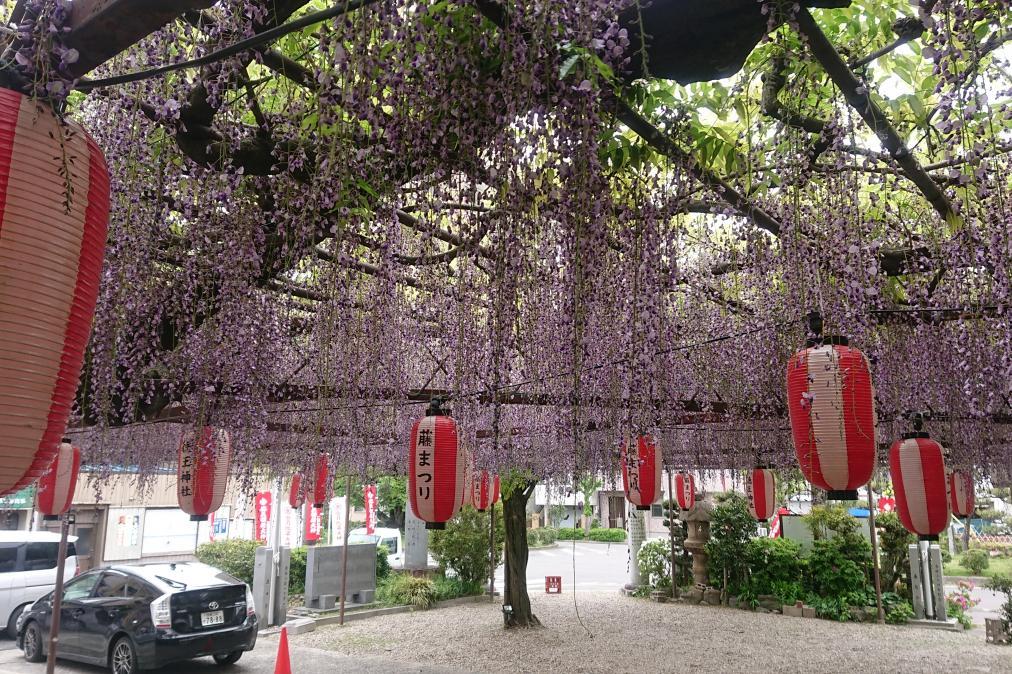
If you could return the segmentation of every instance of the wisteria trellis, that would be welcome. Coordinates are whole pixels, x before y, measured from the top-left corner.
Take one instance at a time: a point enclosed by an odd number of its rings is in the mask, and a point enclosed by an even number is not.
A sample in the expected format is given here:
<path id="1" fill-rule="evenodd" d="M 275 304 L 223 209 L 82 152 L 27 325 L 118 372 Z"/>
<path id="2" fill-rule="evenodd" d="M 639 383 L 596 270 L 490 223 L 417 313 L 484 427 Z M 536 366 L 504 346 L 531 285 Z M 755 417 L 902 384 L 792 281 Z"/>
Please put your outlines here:
<path id="1" fill-rule="evenodd" d="M 67 107 L 104 146 L 112 171 L 114 208 L 103 288 L 76 420 L 89 464 L 154 466 L 171 459 L 182 422 L 230 428 L 238 467 L 283 473 L 310 468 L 319 449 L 344 471 L 404 472 L 408 430 L 429 396 L 442 392 L 483 469 L 561 476 L 584 470 L 617 471 L 619 441 L 628 433 L 653 433 L 670 464 L 679 468 L 786 466 L 794 462 L 785 415 L 784 364 L 806 335 L 804 313 L 820 309 L 830 331 L 846 334 L 872 359 L 884 443 L 904 431 L 903 411 L 932 409 L 932 433 L 949 445 L 955 463 L 1001 471 L 1008 462 L 1012 352 L 1007 311 L 1012 293 L 1012 232 L 1008 0 L 866 1 L 818 15 L 836 46 L 856 56 L 887 43 L 889 23 L 904 13 L 924 21 L 920 39 L 855 71 L 888 105 L 909 145 L 950 199 L 957 216 L 945 221 L 902 173 L 840 93 L 821 79 L 794 24 L 791 3 L 760 2 L 774 29 L 735 78 L 682 88 L 632 71 L 642 48 L 619 17 L 634 1 L 545 0 L 499 4 L 483 1 L 411 3 L 383 0 L 212 66 L 70 97 Z M 323 3 L 223 0 L 206 12 L 188 14 L 89 75 L 92 79 L 186 59 L 253 35 Z M 40 75 L 39 49 L 74 60 L 58 38 L 65 2 L 34 1 L 29 16 L 56 17 L 55 40 L 24 24 L 19 62 L 40 95 L 62 96 L 72 82 L 61 67 Z M 623 124 L 617 100 L 634 108 L 696 159 L 661 154 Z M 825 120 L 817 134 L 763 104 L 762 77 L 779 58 L 789 72 L 779 96 L 797 115 Z M 775 233 L 740 212 L 699 176 L 699 165 L 718 172 L 779 224 Z M 910 93 L 893 80 L 918 63 Z"/>

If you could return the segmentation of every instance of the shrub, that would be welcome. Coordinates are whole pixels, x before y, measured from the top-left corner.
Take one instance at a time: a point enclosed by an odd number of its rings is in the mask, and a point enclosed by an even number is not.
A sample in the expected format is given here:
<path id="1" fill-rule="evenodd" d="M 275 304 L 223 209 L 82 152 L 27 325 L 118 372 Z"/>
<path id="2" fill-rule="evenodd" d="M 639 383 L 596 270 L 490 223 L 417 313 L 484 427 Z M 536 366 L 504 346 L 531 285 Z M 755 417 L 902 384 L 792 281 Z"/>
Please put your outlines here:
<path id="1" fill-rule="evenodd" d="M 448 522 L 444 530 L 433 531 L 430 539 L 429 548 L 444 574 L 447 569 L 453 569 L 457 576 L 466 583 L 479 583 L 489 575 L 489 532 L 487 515 L 467 506 Z M 502 516 L 502 509 L 496 509 L 495 560 L 496 567 L 502 560 L 505 533 Z"/>
<path id="2" fill-rule="evenodd" d="M 557 541 L 558 532 L 555 528 L 545 528 L 531 529 L 527 530 L 527 538 L 529 546 L 534 547 L 538 547 L 552 545 Z"/>
<path id="3" fill-rule="evenodd" d="M 847 549 L 847 544 L 843 538 L 816 540 L 807 562 L 808 571 L 807 578 L 808 588 L 817 595 L 824 598 L 842 598 L 850 593 L 864 591 L 867 582 L 864 570 L 852 559 L 853 551 Z"/>
<path id="4" fill-rule="evenodd" d="M 850 605 L 844 597 L 838 596 L 830 597 L 812 597 L 810 603 L 815 609 L 817 617 L 843 622 L 851 620 Z"/>
<path id="5" fill-rule="evenodd" d="M 989 580 L 988 587 L 998 593 L 1005 594 L 1005 601 L 1000 608 L 1000 612 L 1005 630 L 1009 630 L 1012 625 L 1012 578 L 1001 574 L 996 574 Z"/>
<path id="6" fill-rule="evenodd" d="M 637 561 L 641 576 L 652 588 L 669 588 L 671 584 L 671 545 L 669 539 L 656 539 L 644 543 L 638 552 Z"/>
<path id="7" fill-rule="evenodd" d="M 885 621 L 890 624 L 906 624 L 914 615 L 913 608 L 909 602 L 903 600 L 893 605 L 885 610 Z"/>
<path id="8" fill-rule="evenodd" d="M 305 586 L 308 549 L 304 547 L 291 548 L 289 575 L 289 594 L 305 594 Z"/>
<path id="9" fill-rule="evenodd" d="M 596 518 L 591 521 L 590 527 L 591 529 L 595 529 L 602 528 L 602 525 L 599 519 Z"/>
<path id="10" fill-rule="evenodd" d="M 376 574 L 377 582 L 388 577 L 391 571 L 391 566 L 388 559 L 389 549 L 384 545 L 377 545 L 376 550 Z"/>
<path id="11" fill-rule="evenodd" d="M 448 578 L 444 576 L 438 576 L 433 580 L 434 601 L 444 601 L 460 597 L 480 595 L 484 591 L 482 583 L 467 583 L 458 578 Z"/>
<path id="12" fill-rule="evenodd" d="M 574 528 L 561 528 L 557 530 L 557 540 L 582 540 L 584 537 L 584 533 L 582 529 Z"/>
<path id="13" fill-rule="evenodd" d="M 771 588 L 764 594 L 771 594 L 776 597 L 779 602 L 784 605 L 794 605 L 798 600 L 803 600 L 805 595 L 803 585 L 797 581 L 787 581 L 781 580 L 773 583 Z"/>
<path id="14" fill-rule="evenodd" d="M 912 534 L 904 528 L 897 514 L 893 513 L 886 513 L 876 517 L 876 527 L 879 537 L 881 572 L 883 588 L 887 590 L 896 590 L 898 584 L 909 573 L 908 552 L 908 545 L 916 540 Z"/>
<path id="15" fill-rule="evenodd" d="M 591 541 L 615 543 L 624 543 L 626 540 L 626 533 L 624 529 L 613 528 L 609 529 L 602 529 L 591 529 L 588 537 Z"/>
<path id="16" fill-rule="evenodd" d="M 435 603 L 437 594 L 435 582 L 427 578 L 414 577 L 408 574 L 398 573 L 389 576 L 384 583 L 380 584 L 377 589 L 377 598 L 379 602 L 388 605 L 407 605 L 421 609 L 428 609 Z"/>
<path id="17" fill-rule="evenodd" d="M 221 570 L 252 586 L 256 549 L 261 546 L 261 542 L 236 539 L 231 540 L 210 542 L 197 547 L 195 555 L 199 561 Z"/>
<path id="18" fill-rule="evenodd" d="M 989 567 L 990 563 L 989 555 L 988 551 L 980 549 L 972 549 L 962 553 L 959 557 L 959 564 L 973 575 L 981 575 L 983 571 Z"/>
<path id="19" fill-rule="evenodd" d="M 751 572 L 751 587 L 758 594 L 775 594 L 774 586 L 779 583 L 796 582 L 803 577 L 804 563 L 802 558 L 800 545 L 796 542 L 785 538 L 753 538 L 746 545 L 744 560 Z"/>
<path id="20" fill-rule="evenodd" d="M 732 493 L 713 509 L 711 516 L 711 539 L 706 545 L 706 551 L 709 556 L 709 569 L 711 580 L 715 586 L 722 586 L 726 570 L 729 591 L 733 594 L 738 594 L 746 587 L 747 565 L 745 552 L 749 542 L 756 532 L 756 523 L 749 511 L 747 501 L 743 496 Z"/>

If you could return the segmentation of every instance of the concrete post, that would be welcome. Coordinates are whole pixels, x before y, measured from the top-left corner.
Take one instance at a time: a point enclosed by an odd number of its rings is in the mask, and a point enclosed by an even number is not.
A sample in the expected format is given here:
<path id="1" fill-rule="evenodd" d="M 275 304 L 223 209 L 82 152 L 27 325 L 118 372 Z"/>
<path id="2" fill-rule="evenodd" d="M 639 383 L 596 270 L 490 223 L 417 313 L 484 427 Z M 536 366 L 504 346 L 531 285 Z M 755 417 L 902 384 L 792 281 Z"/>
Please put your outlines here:
<path id="1" fill-rule="evenodd" d="M 629 511 L 628 523 L 629 539 L 628 545 L 629 551 L 629 580 L 625 588 L 631 590 L 638 588 L 643 584 L 637 560 L 639 551 L 646 537 L 646 514 L 650 511 L 641 511 L 633 509 Z"/>
<path id="2" fill-rule="evenodd" d="M 409 498 L 405 510 L 404 560 L 404 570 L 420 571 L 427 569 L 428 565 L 428 531 L 425 527 L 425 523 L 415 516 L 411 508 Z"/>
<path id="3" fill-rule="evenodd" d="M 920 551 L 919 544 L 915 543 L 908 546 L 908 554 L 910 570 L 910 589 L 913 602 L 914 617 L 919 620 L 925 619 L 925 608 L 922 575 L 922 568 L 920 560 Z"/>
<path id="4" fill-rule="evenodd" d="M 290 547 L 280 547 L 278 557 L 278 561 L 274 568 L 274 575 L 275 579 L 274 590 L 273 613 L 272 617 L 274 625 L 283 625 L 287 620 L 291 551 Z"/>
<path id="5" fill-rule="evenodd" d="M 935 614 L 936 620 L 943 621 L 947 621 L 947 612 L 946 614 L 947 603 L 945 598 L 943 569 L 941 552 L 940 547 L 937 543 L 932 543 L 929 549 L 931 580 L 931 585 L 935 609 Z"/>
<path id="6" fill-rule="evenodd" d="M 255 556 L 253 583 L 251 590 L 253 594 L 254 604 L 259 616 L 259 629 L 264 629 L 271 625 L 273 619 L 271 590 L 273 571 L 273 549 L 261 546 L 256 549 Z"/>

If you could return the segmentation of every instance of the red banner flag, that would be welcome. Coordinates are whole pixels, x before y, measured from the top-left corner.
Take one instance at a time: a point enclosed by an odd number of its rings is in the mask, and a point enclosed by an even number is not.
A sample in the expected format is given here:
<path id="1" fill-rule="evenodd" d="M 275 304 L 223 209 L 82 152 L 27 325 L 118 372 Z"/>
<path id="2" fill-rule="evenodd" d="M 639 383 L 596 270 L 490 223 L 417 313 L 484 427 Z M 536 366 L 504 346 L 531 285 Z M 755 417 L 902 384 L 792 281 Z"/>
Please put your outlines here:
<path id="1" fill-rule="evenodd" d="M 376 485 L 365 485 L 364 490 L 365 520 L 366 533 L 370 535 L 375 532 L 376 522 L 377 496 L 377 490 Z"/>

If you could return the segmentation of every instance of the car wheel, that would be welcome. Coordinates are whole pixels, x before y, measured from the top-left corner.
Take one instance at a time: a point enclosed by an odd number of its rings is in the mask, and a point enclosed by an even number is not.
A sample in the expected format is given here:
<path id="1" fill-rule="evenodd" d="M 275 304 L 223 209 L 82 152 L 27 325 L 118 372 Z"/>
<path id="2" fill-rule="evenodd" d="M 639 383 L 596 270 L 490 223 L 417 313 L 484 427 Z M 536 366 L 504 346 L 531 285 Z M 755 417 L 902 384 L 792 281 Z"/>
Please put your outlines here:
<path id="1" fill-rule="evenodd" d="M 6 630 L 8 635 L 11 639 L 16 639 L 18 635 L 17 630 L 17 623 L 18 619 L 27 606 L 27 603 L 16 608 L 12 613 L 7 624 Z"/>
<path id="2" fill-rule="evenodd" d="M 137 663 L 136 652 L 132 643 L 128 637 L 121 637 L 115 643 L 110 654 L 109 666 L 112 674 L 136 674 L 139 670 Z"/>
<path id="3" fill-rule="evenodd" d="M 223 654 L 215 654 L 212 656 L 215 662 L 220 666 L 229 666 L 237 662 L 241 657 L 244 651 L 240 650 L 236 650 L 229 653 Z"/>
<path id="4" fill-rule="evenodd" d="M 38 663 L 44 661 L 43 648 L 43 638 L 38 623 L 32 621 L 26 626 L 24 635 L 23 646 L 23 651 L 25 658 L 28 662 Z"/>

